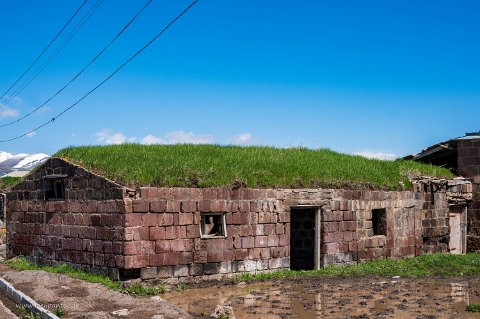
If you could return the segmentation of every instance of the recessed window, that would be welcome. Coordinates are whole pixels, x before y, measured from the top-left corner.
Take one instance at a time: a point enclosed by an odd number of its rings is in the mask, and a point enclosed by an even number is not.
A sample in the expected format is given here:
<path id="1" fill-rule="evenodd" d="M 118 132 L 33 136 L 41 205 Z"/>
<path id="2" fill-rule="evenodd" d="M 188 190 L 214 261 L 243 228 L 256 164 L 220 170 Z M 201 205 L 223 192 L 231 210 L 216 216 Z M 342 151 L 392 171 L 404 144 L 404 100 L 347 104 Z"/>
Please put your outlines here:
<path id="1" fill-rule="evenodd" d="M 65 199 L 65 180 L 66 176 L 60 175 L 46 175 L 43 181 L 44 191 L 44 195 L 46 200 L 61 200 Z"/>
<path id="2" fill-rule="evenodd" d="M 225 214 L 206 214 L 201 216 L 201 226 L 200 224 L 201 236 L 203 238 L 226 237 Z"/>
<path id="3" fill-rule="evenodd" d="M 379 235 L 386 235 L 387 230 L 386 223 L 386 209 L 373 209 L 372 212 L 372 222 L 373 234 L 374 236 Z"/>

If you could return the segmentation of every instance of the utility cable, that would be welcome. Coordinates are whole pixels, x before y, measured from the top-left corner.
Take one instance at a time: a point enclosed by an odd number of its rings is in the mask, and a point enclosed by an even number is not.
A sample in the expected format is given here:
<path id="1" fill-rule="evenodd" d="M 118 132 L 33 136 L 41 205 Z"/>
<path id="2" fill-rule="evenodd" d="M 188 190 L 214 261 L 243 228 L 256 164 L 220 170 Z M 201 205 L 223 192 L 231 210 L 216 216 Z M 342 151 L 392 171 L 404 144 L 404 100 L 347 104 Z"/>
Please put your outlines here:
<path id="1" fill-rule="evenodd" d="M 50 47 L 75 17 L 85 5 L 88 1 L 89 0 L 84 0 L 84 1 L 80 6 L 65 24 L 38 56 L 30 65 L 20 76 L 0 97 L 0 101 L 24 76 L 25 76 L 36 63 Z"/>
<path id="2" fill-rule="evenodd" d="M 195 0 L 170 22 L 146 44 L 139 50 L 121 65 L 113 72 L 106 78 L 85 94 L 79 99 L 71 105 L 47 121 L 33 129 L 30 130 L 20 135 L 8 139 L 0 140 L 0 144 L 1 143 L 7 142 L 19 139 L 33 133 L 42 128 L 53 122 L 61 116 L 73 108 L 81 102 L 92 93 L 102 86 L 141 53 L 155 41 L 166 31 L 178 20 L 194 6 L 199 0 Z"/>
<path id="3" fill-rule="evenodd" d="M 63 49 L 68 43 L 78 32 L 96 11 L 99 7 L 105 0 L 98 0 L 95 4 L 87 13 L 82 19 L 83 20 L 79 21 L 75 27 L 49 57 L 43 63 L 37 70 L 35 74 L 31 75 L 21 87 L 17 89 L 9 98 L 2 102 L 3 106 L 7 104 L 16 96 L 20 93 L 38 76 Z"/>
<path id="4" fill-rule="evenodd" d="M 12 125 L 21 121 L 36 112 L 43 107 L 63 91 L 73 82 L 89 67 L 112 45 L 137 18 L 152 2 L 154 0 L 148 0 L 146 4 L 142 8 L 122 29 L 89 63 L 58 91 L 43 103 L 28 113 L 21 117 L 11 122 L 0 125 L 0 128 Z"/>

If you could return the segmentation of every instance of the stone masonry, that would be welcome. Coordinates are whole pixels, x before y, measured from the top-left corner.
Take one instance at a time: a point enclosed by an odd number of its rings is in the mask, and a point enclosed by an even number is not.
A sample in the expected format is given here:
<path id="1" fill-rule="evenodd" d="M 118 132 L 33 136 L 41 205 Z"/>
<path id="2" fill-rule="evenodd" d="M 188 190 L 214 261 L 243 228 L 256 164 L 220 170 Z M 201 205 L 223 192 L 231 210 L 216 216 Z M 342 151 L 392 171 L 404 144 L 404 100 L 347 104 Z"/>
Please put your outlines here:
<path id="1" fill-rule="evenodd" d="M 467 215 L 468 231 L 467 243 L 468 247 L 468 251 L 480 251 L 480 139 L 471 139 L 469 140 L 459 140 L 457 144 L 458 154 L 458 173 L 463 176 L 473 179 L 473 200 Z"/>
<path id="2" fill-rule="evenodd" d="M 172 281 L 198 279 L 214 279 L 242 272 L 259 272 L 290 267 L 290 223 L 292 210 L 296 214 L 297 208 L 308 206 L 317 209 L 321 223 L 319 240 L 320 266 L 357 262 L 381 258 L 414 256 L 426 253 L 448 251 L 449 228 L 448 223 L 449 196 L 467 196 L 471 190 L 471 184 L 459 186 L 446 182 L 435 188 L 426 187 L 421 183 L 416 183 L 414 191 L 389 192 L 385 191 L 316 189 L 170 188 L 143 187 L 136 190 L 129 189 L 61 159 L 52 158 L 27 177 L 7 194 L 8 256 L 26 256 L 40 263 L 67 263 L 91 272 L 107 274 L 116 279 L 140 277 L 145 280 L 158 278 Z M 202 237 L 200 223 L 204 215 L 224 216 L 226 234 Z M 65 198 L 45 199 L 45 178 L 63 178 Z M 385 235 L 374 235 L 372 210 L 385 210 Z"/>

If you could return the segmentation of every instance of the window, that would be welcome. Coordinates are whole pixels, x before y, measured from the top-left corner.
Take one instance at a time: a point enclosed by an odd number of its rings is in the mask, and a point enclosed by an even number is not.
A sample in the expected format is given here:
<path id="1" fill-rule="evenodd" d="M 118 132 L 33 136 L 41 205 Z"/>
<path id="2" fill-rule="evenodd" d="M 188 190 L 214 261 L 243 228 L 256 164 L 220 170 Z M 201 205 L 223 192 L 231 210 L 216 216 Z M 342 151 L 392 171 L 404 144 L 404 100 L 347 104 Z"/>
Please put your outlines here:
<path id="1" fill-rule="evenodd" d="M 46 175 L 43 180 L 44 192 L 44 196 L 46 200 L 63 200 L 65 197 L 65 181 L 66 176 L 62 175 Z"/>
<path id="2" fill-rule="evenodd" d="M 374 236 L 379 235 L 386 235 L 387 230 L 386 223 L 386 209 L 373 209 L 372 212 L 372 222 L 373 234 Z"/>
<path id="3" fill-rule="evenodd" d="M 201 216 L 201 222 L 200 229 L 202 238 L 225 237 L 226 237 L 225 214 L 206 214 Z"/>

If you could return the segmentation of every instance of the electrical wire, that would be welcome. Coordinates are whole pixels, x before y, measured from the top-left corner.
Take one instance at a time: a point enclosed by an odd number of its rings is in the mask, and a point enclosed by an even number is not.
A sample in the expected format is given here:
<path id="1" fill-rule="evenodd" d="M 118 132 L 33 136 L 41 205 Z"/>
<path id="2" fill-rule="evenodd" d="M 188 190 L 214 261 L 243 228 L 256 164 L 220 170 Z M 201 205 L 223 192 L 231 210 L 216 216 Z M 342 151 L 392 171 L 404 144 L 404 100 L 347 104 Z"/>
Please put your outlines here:
<path id="1" fill-rule="evenodd" d="M 30 70 L 43 55 L 50 47 L 65 29 L 80 11 L 85 5 L 88 1 L 89 0 L 84 0 L 84 1 L 80 6 L 54 37 L 38 56 L 29 66 L 12 85 L 0 96 L 0 100 L 21 80 Z"/>
<path id="2" fill-rule="evenodd" d="M 38 130 L 44 127 L 53 122 L 61 116 L 76 106 L 92 93 L 102 86 L 114 76 L 129 63 L 134 59 L 148 47 L 154 42 L 166 31 L 178 20 L 194 6 L 199 0 L 195 0 L 178 15 L 159 32 L 146 44 L 139 50 L 122 64 L 113 72 L 106 78 L 85 94 L 79 99 L 71 105 L 63 110 L 48 121 L 45 122 L 35 128 L 28 131 L 22 134 L 8 139 L 0 140 L 0 143 L 3 143 L 19 139 L 26 136 L 34 133 Z"/>
<path id="3" fill-rule="evenodd" d="M 12 125 L 19 122 L 28 117 L 39 110 L 57 96 L 63 91 L 73 82 L 89 67 L 114 43 L 138 17 L 152 2 L 154 0 L 148 0 L 146 4 L 142 7 L 140 11 L 136 13 L 132 19 L 119 31 L 116 35 L 97 55 L 79 72 L 66 84 L 53 95 L 40 105 L 29 112 L 23 116 L 11 122 L 0 125 L 0 128 Z"/>
<path id="4" fill-rule="evenodd" d="M 79 21 L 75 27 L 67 36 L 62 42 L 40 67 L 34 72 L 37 72 L 32 75 L 23 83 L 21 87 L 16 90 L 9 98 L 2 102 L 3 106 L 4 105 L 8 104 L 13 98 L 19 94 L 40 74 L 63 49 L 68 43 L 78 32 L 83 26 L 97 10 L 104 0 L 98 0 L 94 5 L 87 13 L 82 19 L 83 20 Z"/>

